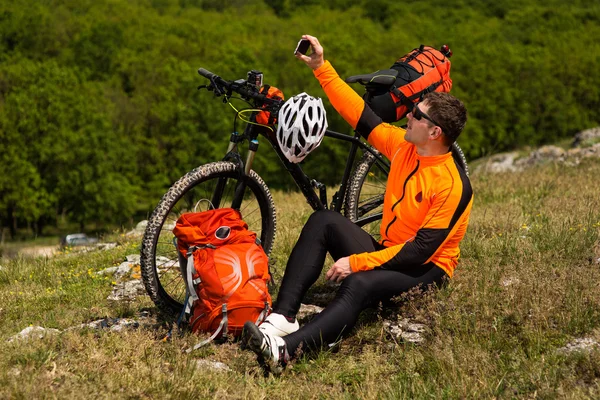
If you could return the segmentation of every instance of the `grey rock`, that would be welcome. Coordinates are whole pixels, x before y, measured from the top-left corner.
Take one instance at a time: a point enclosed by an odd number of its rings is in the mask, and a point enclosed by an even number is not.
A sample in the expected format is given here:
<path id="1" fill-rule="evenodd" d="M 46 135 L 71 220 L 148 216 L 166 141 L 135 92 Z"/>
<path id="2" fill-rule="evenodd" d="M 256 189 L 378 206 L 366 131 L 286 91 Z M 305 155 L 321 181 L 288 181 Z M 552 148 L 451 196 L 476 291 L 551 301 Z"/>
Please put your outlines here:
<path id="1" fill-rule="evenodd" d="M 407 342 L 418 344 L 423 343 L 425 340 L 422 334 L 426 331 L 426 325 L 416 323 L 412 323 L 406 318 L 398 322 L 384 321 L 383 324 L 384 328 L 388 330 L 391 335 L 395 338 L 402 341 Z"/>
<path id="2" fill-rule="evenodd" d="M 299 320 L 303 320 L 312 317 L 317 314 L 323 311 L 323 308 L 315 305 L 311 305 L 301 304 L 300 308 L 296 317 Z"/>
<path id="3" fill-rule="evenodd" d="M 134 229 L 130 231 L 125 234 L 127 236 L 142 236 L 144 233 L 147 226 L 148 222 L 147 220 L 143 220 L 138 223 Z"/>
<path id="4" fill-rule="evenodd" d="M 412 343 L 419 344 L 423 343 L 425 340 L 420 333 L 416 332 L 402 332 L 400 336 L 403 341 Z"/>
<path id="5" fill-rule="evenodd" d="M 596 127 L 582 131 L 576 134 L 575 133 L 573 144 L 572 142 L 572 147 L 581 147 L 586 145 L 592 142 L 600 140 L 600 127 Z"/>
<path id="6" fill-rule="evenodd" d="M 79 329 L 83 329 L 85 328 L 97 330 L 104 329 L 109 327 L 110 319 L 106 318 L 98 320 L 87 323 L 84 323 L 79 325 L 68 328 L 67 330 Z"/>
<path id="7" fill-rule="evenodd" d="M 61 332 L 60 330 L 52 328 L 44 328 L 40 326 L 31 326 L 24 329 L 17 334 L 11 337 L 6 341 L 11 342 L 18 340 L 35 339 L 39 339 L 43 338 L 48 335 L 53 335 Z"/>
<path id="8" fill-rule="evenodd" d="M 477 172 L 489 172 L 494 173 L 511 172 L 518 171 L 520 168 L 515 165 L 515 161 L 518 156 L 518 152 L 510 152 L 508 153 L 500 153 L 492 156 L 483 164 L 477 168 Z"/>
<path id="9" fill-rule="evenodd" d="M 115 285 L 111 294 L 107 298 L 108 300 L 117 301 L 130 301 L 135 300 L 138 296 L 146 294 L 145 289 L 141 281 L 137 280 L 132 280 L 130 281 L 120 282 Z"/>
<path id="10" fill-rule="evenodd" d="M 179 260 L 175 260 L 162 256 L 157 256 L 156 259 L 157 264 L 168 263 L 177 263 L 178 261 Z"/>
<path id="11" fill-rule="evenodd" d="M 501 281 L 500 283 L 503 287 L 507 287 L 520 283 L 520 281 L 518 278 L 510 277 Z"/>
<path id="12" fill-rule="evenodd" d="M 517 152 L 499 153 L 490 157 L 475 169 L 475 173 L 482 172 L 498 173 L 501 172 L 517 172 L 529 167 L 543 163 L 551 162 L 562 163 L 567 166 L 575 166 L 579 164 L 582 159 L 590 157 L 600 157 L 600 126 L 580 132 L 575 135 L 573 144 L 571 149 L 565 150 L 557 146 L 549 145 L 543 146 L 533 151 L 526 157 L 519 157 Z"/>
<path id="13" fill-rule="evenodd" d="M 567 150 L 567 157 L 572 158 L 579 158 L 596 157 L 600 156 L 600 143 L 597 143 L 591 146 L 583 148 L 575 148 Z"/>
<path id="14" fill-rule="evenodd" d="M 179 262 L 176 258 L 175 260 L 167 258 L 168 257 L 159 256 L 156 260 L 157 269 L 160 271 L 163 271 L 175 268 L 175 269 L 179 270 Z"/>
<path id="15" fill-rule="evenodd" d="M 85 323 L 68 328 L 64 331 L 79 329 L 90 329 L 97 330 L 108 329 L 112 331 L 121 331 L 124 329 L 133 329 L 142 326 L 151 326 L 150 314 L 146 311 L 143 311 L 138 314 L 138 318 L 134 319 L 124 318 L 106 318 L 100 319 L 87 323 Z"/>
<path id="16" fill-rule="evenodd" d="M 530 167 L 536 165 L 548 162 L 563 162 L 566 156 L 566 151 L 559 147 L 551 145 L 546 145 L 548 146 L 543 146 L 531 152 L 528 157 L 522 158 L 515 161 L 515 166 L 521 170 L 526 167 Z"/>
<path id="17" fill-rule="evenodd" d="M 109 250 L 117 247 L 117 243 L 111 242 L 107 243 L 99 243 L 97 244 L 97 248 L 100 250 Z"/>
<path id="18" fill-rule="evenodd" d="M 118 267 L 111 267 L 104 269 L 95 273 L 97 275 L 111 275 L 115 273 L 117 271 Z"/>
<path id="19" fill-rule="evenodd" d="M 143 233 L 145 230 L 148 224 L 148 220 L 142 220 L 136 225 L 135 230 Z"/>
<path id="20" fill-rule="evenodd" d="M 547 145 L 541 147 L 530 154 L 530 159 L 549 160 L 555 160 L 564 157 L 566 151 L 560 147 L 551 145 Z"/>
<path id="21" fill-rule="evenodd" d="M 132 268 L 138 264 L 126 261 L 115 267 L 110 267 L 100 271 L 96 272 L 97 275 L 114 275 L 116 279 L 118 279 L 130 273 Z"/>
<path id="22" fill-rule="evenodd" d="M 215 371 L 224 372 L 228 372 L 232 371 L 226 364 L 219 362 L 202 359 L 198 360 L 197 359 L 196 365 L 198 369 L 209 369 Z"/>
<path id="23" fill-rule="evenodd" d="M 131 319 L 122 318 L 115 321 L 115 323 L 111 326 L 109 327 L 110 331 L 114 331 L 119 332 L 125 329 L 134 329 L 139 327 L 139 322 L 135 320 Z"/>
<path id="24" fill-rule="evenodd" d="M 140 264 L 140 256 L 141 255 L 137 254 L 126 255 L 126 261 L 133 264 Z"/>
<path id="25" fill-rule="evenodd" d="M 558 352 L 563 354 L 577 352 L 590 352 L 600 347 L 600 343 L 598 343 L 595 339 L 589 338 L 578 338 L 569 343 L 564 347 L 558 349 Z"/>
<path id="26" fill-rule="evenodd" d="M 132 263 L 128 261 L 125 261 L 118 266 L 116 271 L 115 271 L 114 275 L 117 279 L 129 274 L 131 270 L 136 264 Z"/>

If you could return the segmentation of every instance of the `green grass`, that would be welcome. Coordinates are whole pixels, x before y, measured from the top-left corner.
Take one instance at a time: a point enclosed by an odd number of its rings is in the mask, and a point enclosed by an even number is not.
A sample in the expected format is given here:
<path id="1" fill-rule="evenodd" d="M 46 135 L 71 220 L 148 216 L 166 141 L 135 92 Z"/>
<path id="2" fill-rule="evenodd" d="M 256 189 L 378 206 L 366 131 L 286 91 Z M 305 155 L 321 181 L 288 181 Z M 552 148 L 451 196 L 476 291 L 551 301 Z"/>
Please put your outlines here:
<path id="1" fill-rule="evenodd" d="M 339 350 L 300 358 L 280 378 L 264 377 L 251 353 L 239 350 L 237 344 L 210 345 L 188 356 L 180 350 L 199 341 L 193 334 L 175 335 L 172 342 L 161 342 L 169 324 L 159 318 L 155 324 L 124 332 L 73 330 L 49 337 L 8 343 L 4 341 L 30 325 L 63 329 L 105 317 L 132 317 L 147 309 L 155 320 L 158 314 L 146 296 L 127 304 L 106 301 L 114 278 L 94 275 L 96 271 L 121 263 L 126 255 L 139 253 L 139 243 L 123 240 L 117 249 L 79 254 L 60 254 L 53 258 L 3 260 L 0 272 L 0 398 L 376 398 L 600 398 L 600 351 L 569 353 L 557 351 L 575 338 L 600 338 L 600 197 L 595 177 L 600 176 L 600 160 L 586 160 L 576 167 L 548 165 L 518 173 L 472 176 L 475 199 L 469 230 L 462 245 L 461 262 L 450 285 L 425 296 L 411 296 L 397 303 L 397 308 L 365 312 L 352 336 L 344 340 Z M 279 219 L 277 242 L 272 255 L 279 278 L 288 255 L 310 211 L 303 198 L 295 193 L 275 193 Z M 394 341 L 383 329 L 381 318 L 407 318 L 427 325 L 426 340 L 422 346 Z M 198 359 L 224 362 L 230 369 L 227 373 L 195 366 Z M 329 291 L 320 280 L 316 291 Z"/>

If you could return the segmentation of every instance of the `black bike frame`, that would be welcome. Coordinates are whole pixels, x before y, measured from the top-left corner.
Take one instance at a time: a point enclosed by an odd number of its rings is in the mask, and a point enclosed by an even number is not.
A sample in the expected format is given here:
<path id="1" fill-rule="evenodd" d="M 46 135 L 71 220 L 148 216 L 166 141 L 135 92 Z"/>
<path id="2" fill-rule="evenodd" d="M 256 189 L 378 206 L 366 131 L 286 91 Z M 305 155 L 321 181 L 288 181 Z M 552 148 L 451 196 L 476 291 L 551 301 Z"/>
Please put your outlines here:
<path id="1" fill-rule="evenodd" d="M 327 200 L 325 190 L 323 185 L 305 174 L 300 165 L 289 161 L 285 156 L 281 150 L 274 135 L 271 131 L 265 132 L 257 130 L 253 124 L 247 124 L 243 136 L 250 142 L 257 139 L 259 133 L 267 139 L 277 154 L 280 160 L 305 197 L 309 205 L 315 210 L 327 209 Z M 340 187 L 333 197 L 331 209 L 337 212 L 341 212 L 347 189 L 350 176 L 358 149 L 370 152 L 375 158 L 379 168 L 389 173 L 390 163 L 369 145 L 363 142 L 359 133 L 355 132 L 354 136 L 351 136 L 330 130 L 326 130 L 325 136 L 338 140 L 342 140 L 351 144 Z M 245 183 L 241 179 L 236 189 L 236 194 L 244 195 Z M 241 163 L 240 170 L 244 172 L 244 166 L 241 158 L 235 156 L 237 164 Z M 321 189 L 321 197 L 316 194 L 315 188 Z M 241 204 L 241 199 L 236 200 L 234 197 L 234 204 Z M 233 155 L 229 154 L 224 159 L 231 159 Z M 379 219 L 376 216 L 373 220 Z"/>

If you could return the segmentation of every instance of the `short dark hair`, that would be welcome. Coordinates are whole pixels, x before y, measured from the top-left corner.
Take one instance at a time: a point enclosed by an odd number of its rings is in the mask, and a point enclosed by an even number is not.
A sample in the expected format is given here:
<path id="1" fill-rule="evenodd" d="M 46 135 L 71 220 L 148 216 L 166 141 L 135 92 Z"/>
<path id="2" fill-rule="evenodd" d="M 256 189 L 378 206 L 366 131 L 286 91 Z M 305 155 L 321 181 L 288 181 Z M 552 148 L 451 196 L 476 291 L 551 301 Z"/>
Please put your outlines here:
<path id="1" fill-rule="evenodd" d="M 422 100 L 427 102 L 428 112 L 432 119 L 439 123 L 445 138 L 444 142 L 449 146 L 455 142 L 465 126 L 467 119 L 467 111 L 463 103 L 458 99 L 448 93 L 442 92 L 433 92 L 426 94 Z"/>

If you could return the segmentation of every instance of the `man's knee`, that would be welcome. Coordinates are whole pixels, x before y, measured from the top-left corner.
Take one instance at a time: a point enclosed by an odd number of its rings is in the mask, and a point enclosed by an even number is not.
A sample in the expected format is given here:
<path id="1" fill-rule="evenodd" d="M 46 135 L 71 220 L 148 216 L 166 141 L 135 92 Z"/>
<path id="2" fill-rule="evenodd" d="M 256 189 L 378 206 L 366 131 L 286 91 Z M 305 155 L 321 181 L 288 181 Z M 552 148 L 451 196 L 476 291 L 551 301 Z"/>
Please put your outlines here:
<path id="1" fill-rule="evenodd" d="M 305 228 L 311 229 L 318 227 L 324 227 L 336 222 L 340 217 L 345 219 L 340 213 L 330 210 L 319 210 L 312 213 L 309 218 L 306 224 L 305 223 Z"/>
<path id="2" fill-rule="evenodd" d="M 347 276 L 343 281 L 341 287 L 345 286 L 353 290 L 358 291 L 362 291 L 370 289 L 371 284 L 372 280 L 368 278 L 367 274 L 360 272 L 356 272 Z"/>
<path id="3" fill-rule="evenodd" d="M 329 222 L 335 219 L 336 216 L 341 216 L 341 214 L 331 210 L 323 209 L 325 210 L 318 210 L 312 213 L 309 218 L 306 224 L 311 223 L 324 223 Z"/>
<path id="4" fill-rule="evenodd" d="M 338 291 L 338 295 L 349 298 L 354 301 L 358 301 L 362 303 L 367 303 L 374 294 L 372 288 L 372 282 L 365 273 L 357 272 L 349 275 L 344 279 Z"/>

